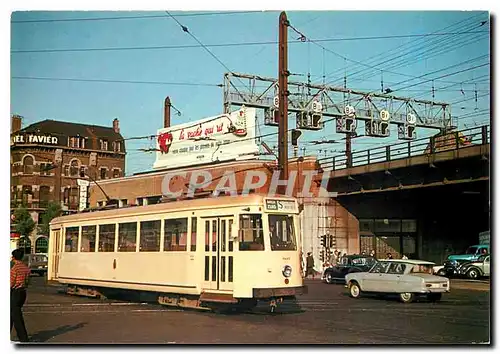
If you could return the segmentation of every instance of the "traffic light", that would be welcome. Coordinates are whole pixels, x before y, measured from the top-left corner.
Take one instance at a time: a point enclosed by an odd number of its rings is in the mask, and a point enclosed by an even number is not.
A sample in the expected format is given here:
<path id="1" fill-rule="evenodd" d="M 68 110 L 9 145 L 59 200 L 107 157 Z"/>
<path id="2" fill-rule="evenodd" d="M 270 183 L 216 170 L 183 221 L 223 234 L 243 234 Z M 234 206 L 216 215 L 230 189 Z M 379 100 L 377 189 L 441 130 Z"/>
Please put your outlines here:
<path id="1" fill-rule="evenodd" d="M 298 140 L 302 133 L 301 131 L 296 129 L 292 129 L 291 134 L 291 142 L 292 146 L 298 146 Z"/>
<path id="2" fill-rule="evenodd" d="M 323 261 L 325 261 L 325 251 L 323 250 L 321 250 L 319 256 L 320 256 L 320 260 Z"/>
<path id="3" fill-rule="evenodd" d="M 380 122 L 379 131 L 381 136 L 389 136 L 390 131 L 389 128 L 389 123 L 385 121 L 381 121 L 383 122 Z"/>
<path id="4" fill-rule="evenodd" d="M 324 236 L 321 236 L 321 245 L 323 248 L 326 247 L 326 235 L 322 235 Z"/>
<path id="5" fill-rule="evenodd" d="M 414 125 L 407 124 L 403 124 L 398 126 L 398 138 L 402 140 L 412 140 L 416 138 L 416 126 Z"/>
<path id="6" fill-rule="evenodd" d="M 333 235 L 331 235 L 329 236 L 330 240 L 329 244 L 331 248 L 335 248 L 336 246 L 336 241 Z"/>
<path id="7" fill-rule="evenodd" d="M 380 137 L 388 137 L 390 134 L 389 123 L 390 122 L 386 121 L 370 120 L 372 121 L 367 121 L 365 124 L 365 135 L 369 136 Z"/>

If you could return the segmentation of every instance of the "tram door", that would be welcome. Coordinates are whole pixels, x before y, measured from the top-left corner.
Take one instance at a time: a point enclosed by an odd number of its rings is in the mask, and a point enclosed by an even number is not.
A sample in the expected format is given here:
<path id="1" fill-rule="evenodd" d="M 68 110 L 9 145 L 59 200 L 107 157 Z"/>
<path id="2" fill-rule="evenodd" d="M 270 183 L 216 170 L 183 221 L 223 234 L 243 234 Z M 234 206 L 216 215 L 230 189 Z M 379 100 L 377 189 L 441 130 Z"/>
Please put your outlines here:
<path id="1" fill-rule="evenodd" d="M 204 219 L 205 250 L 204 255 L 204 284 L 206 289 L 215 290 L 233 290 L 234 251 L 235 247 L 232 237 L 230 237 L 233 225 L 234 217 L 221 217 L 215 218 Z"/>
<path id="2" fill-rule="evenodd" d="M 51 269 L 52 273 L 52 278 L 56 278 L 58 274 L 58 267 L 60 255 L 61 247 L 61 231 L 62 230 L 58 229 L 53 231 L 52 240 L 53 238 L 54 243 L 52 246 L 52 265 Z"/>

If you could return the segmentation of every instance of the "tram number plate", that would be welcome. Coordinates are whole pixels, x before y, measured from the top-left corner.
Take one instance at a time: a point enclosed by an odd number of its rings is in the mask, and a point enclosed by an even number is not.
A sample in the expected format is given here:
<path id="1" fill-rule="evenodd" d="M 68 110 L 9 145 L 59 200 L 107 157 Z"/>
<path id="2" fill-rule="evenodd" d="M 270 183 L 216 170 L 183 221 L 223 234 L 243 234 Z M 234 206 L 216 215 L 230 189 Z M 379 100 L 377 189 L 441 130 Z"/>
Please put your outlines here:
<path id="1" fill-rule="evenodd" d="M 295 209 L 295 203 L 292 201 L 279 200 L 275 200 L 271 199 L 272 200 L 266 200 L 266 209 L 268 210 L 281 211 L 294 211 Z"/>

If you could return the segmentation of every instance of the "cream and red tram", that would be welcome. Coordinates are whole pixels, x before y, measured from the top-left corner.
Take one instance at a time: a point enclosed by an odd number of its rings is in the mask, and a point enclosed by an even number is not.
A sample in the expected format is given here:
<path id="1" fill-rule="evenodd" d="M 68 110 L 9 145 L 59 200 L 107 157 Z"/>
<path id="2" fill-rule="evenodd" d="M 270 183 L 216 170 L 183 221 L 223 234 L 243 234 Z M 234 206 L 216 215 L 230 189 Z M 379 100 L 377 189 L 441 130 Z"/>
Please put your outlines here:
<path id="1" fill-rule="evenodd" d="M 304 292 L 300 263 L 298 216 L 298 205 L 295 199 L 286 197 L 270 198 L 261 195 L 251 194 L 247 196 L 229 196 L 188 200 L 75 214 L 53 219 L 50 225 L 48 280 L 67 285 L 67 293 L 96 296 L 100 296 L 110 289 L 123 289 L 153 292 L 161 304 L 195 308 L 216 308 L 221 305 L 247 309 L 256 305 L 258 300 L 269 301 L 272 310 L 276 303 Z"/>

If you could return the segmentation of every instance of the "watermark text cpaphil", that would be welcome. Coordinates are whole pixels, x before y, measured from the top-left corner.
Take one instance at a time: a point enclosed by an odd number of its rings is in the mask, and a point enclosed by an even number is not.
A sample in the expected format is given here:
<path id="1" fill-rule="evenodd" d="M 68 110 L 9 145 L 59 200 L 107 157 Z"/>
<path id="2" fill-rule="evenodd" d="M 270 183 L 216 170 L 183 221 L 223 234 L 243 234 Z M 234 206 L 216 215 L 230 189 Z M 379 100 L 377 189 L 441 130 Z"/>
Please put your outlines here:
<path id="1" fill-rule="evenodd" d="M 256 190 L 269 184 L 268 195 L 272 196 L 276 195 L 280 186 L 285 189 L 284 194 L 293 198 L 294 187 L 298 178 L 297 171 L 290 171 L 289 175 L 287 180 L 280 180 L 280 171 L 274 171 L 269 182 L 269 177 L 267 173 L 263 171 L 246 171 L 244 174 L 244 180 L 242 188 L 238 190 L 237 183 L 236 173 L 232 171 L 227 171 L 221 176 L 214 178 L 209 171 L 200 170 L 191 173 L 187 179 L 187 172 L 179 172 L 166 174 L 163 179 L 162 184 L 162 194 L 168 198 L 177 198 L 185 193 L 186 197 L 194 197 L 196 191 L 205 189 L 216 184 L 209 196 L 216 197 L 222 194 L 234 196 L 240 195 L 245 196 L 249 194 L 252 190 Z M 313 197 L 311 190 L 311 186 L 316 179 L 314 178 L 319 174 L 314 171 L 302 171 L 303 180 L 300 193 L 304 197 Z M 323 172 L 321 178 L 321 186 L 319 189 L 319 197 L 337 197 L 337 192 L 328 192 L 327 188 L 330 177 L 330 172 Z M 171 190 L 172 185 L 182 186 L 175 191 Z M 172 183 L 176 181 L 180 181 L 183 183 Z"/>

